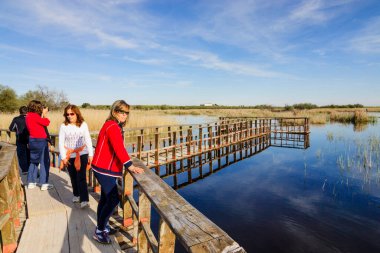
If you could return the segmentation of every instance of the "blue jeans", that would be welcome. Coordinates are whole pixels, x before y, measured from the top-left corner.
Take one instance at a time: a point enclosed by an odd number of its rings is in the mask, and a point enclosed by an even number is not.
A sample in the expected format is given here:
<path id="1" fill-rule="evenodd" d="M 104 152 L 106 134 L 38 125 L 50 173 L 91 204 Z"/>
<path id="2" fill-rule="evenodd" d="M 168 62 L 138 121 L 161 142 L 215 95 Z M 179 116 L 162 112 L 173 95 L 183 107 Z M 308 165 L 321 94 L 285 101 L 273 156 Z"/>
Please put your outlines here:
<path id="1" fill-rule="evenodd" d="M 40 171 L 39 184 L 46 184 L 49 178 L 50 160 L 47 140 L 44 138 L 29 138 L 30 160 L 30 164 L 28 172 L 28 176 L 27 179 L 28 183 L 37 183 L 38 165 L 40 165 Z"/>
<path id="2" fill-rule="evenodd" d="M 101 186 L 101 196 L 98 204 L 97 213 L 97 228 L 100 230 L 104 230 L 107 223 L 115 208 L 119 204 L 119 199 L 117 187 L 116 182 L 116 177 L 107 176 L 94 171 L 95 176 Z"/>
<path id="3" fill-rule="evenodd" d="M 29 150 L 27 146 L 29 144 L 25 143 L 16 142 L 17 150 L 17 154 L 19 166 L 22 172 L 28 172 L 29 167 L 30 163 L 30 155 Z"/>

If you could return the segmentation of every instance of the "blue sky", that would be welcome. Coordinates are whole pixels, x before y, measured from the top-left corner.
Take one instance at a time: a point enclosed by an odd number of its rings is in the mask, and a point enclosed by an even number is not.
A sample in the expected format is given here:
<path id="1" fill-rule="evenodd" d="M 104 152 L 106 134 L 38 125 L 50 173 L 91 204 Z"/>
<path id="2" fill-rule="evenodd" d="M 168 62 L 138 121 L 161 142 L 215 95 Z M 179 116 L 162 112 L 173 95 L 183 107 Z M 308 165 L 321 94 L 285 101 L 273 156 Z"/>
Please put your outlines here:
<path id="1" fill-rule="evenodd" d="M 0 0 L 0 83 L 11 87 L 20 95 L 40 85 L 65 92 L 72 103 L 110 104 L 117 99 L 124 99 L 133 104 L 197 105 L 201 103 L 216 103 L 222 105 L 252 105 L 263 104 L 280 105 L 308 102 L 320 105 L 358 103 L 366 105 L 380 105 L 380 0 L 172 0 L 15 0 Z"/>

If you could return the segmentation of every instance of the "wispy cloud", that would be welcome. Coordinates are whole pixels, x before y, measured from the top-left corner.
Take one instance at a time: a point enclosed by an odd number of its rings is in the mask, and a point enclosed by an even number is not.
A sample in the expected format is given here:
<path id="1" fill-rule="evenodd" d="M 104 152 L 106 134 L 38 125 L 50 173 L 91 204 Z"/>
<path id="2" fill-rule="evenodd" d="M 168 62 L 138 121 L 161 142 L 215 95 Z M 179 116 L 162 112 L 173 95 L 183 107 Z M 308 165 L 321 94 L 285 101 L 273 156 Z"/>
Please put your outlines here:
<path id="1" fill-rule="evenodd" d="M 0 44 L 0 50 L 13 51 L 19 53 L 27 54 L 32 55 L 37 55 L 39 54 L 34 51 L 33 51 L 26 49 L 22 48 L 9 45 L 4 44 Z"/>
<path id="2" fill-rule="evenodd" d="M 362 29 L 357 33 L 354 36 L 350 41 L 350 47 L 348 48 L 355 50 L 359 52 L 368 54 L 375 53 L 377 54 L 380 53 L 380 17 L 377 17 L 377 18 L 369 20 L 363 29 Z"/>
<path id="3" fill-rule="evenodd" d="M 122 59 L 124 59 L 128 61 L 144 64 L 151 65 L 161 65 L 165 63 L 167 61 L 160 59 L 153 59 L 155 58 L 147 59 L 139 59 L 126 56 Z"/>
<path id="4" fill-rule="evenodd" d="M 172 53 L 191 61 L 194 65 L 194 63 L 205 68 L 224 71 L 233 73 L 237 74 L 241 74 L 254 76 L 261 77 L 271 77 L 271 78 L 275 77 L 284 76 L 284 74 L 277 72 L 265 70 L 250 64 L 241 63 L 222 60 L 219 56 L 208 52 L 200 51 L 193 51 L 179 50 L 181 49 L 174 50 L 171 47 L 171 53 Z"/>

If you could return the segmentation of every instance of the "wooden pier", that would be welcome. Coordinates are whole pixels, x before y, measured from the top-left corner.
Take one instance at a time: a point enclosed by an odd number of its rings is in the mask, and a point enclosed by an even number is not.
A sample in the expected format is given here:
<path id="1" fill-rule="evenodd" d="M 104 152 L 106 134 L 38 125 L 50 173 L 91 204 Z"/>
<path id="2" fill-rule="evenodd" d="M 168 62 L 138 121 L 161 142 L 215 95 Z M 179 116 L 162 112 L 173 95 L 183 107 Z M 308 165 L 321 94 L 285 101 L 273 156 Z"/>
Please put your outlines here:
<path id="1" fill-rule="evenodd" d="M 222 118 L 219 122 L 197 125 L 163 126 L 149 128 L 127 129 L 124 136 L 127 150 L 134 158 L 134 164 L 144 168 L 145 173 L 141 175 L 126 172 L 123 179 L 122 200 L 122 208 L 117 209 L 110 224 L 121 229 L 114 238 L 112 245 L 107 247 L 96 243 L 91 237 L 95 228 L 95 218 L 98 194 L 94 193 L 90 196 L 90 208 L 83 210 L 71 202 L 72 192 L 69 178 L 66 172 L 51 168 L 50 181 L 56 187 L 52 190 L 43 192 L 38 189 L 26 190 L 27 217 L 21 238 L 18 242 L 18 252 L 174 252 L 176 240 L 189 252 L 245 252 L 243 248 L 221 229 L 193 207 L 160 178 L 173 177 L 173 188 L 179 188 L 203 178 L 231 164 L 261 152 L 271 146 L 305 148 L 309 147 L 309 123 L 307 118 Z M 151 211 L 153 207 L 160 217 L 159 231 L 153 232 L 151 228 Z M 89 188 L 99 192 L 99 186 L 89 170 Z M 0 129 L 0 135 L 10 142 L 12 138 L 10 131 Z M 53 167 L 58 167 L 59 161 L 57 148 L 52 154 Z M 187 181 L 179 184 L 177 176 L 187 174 Z M 9 216 L 0 216 L 1 226 Z M 3 252 L 14 252 L 3 247 Z M 18 235 L 12 233 L 13 242 Z M 6 232 L 2 227 L 1 236 Z M 12 166 L 17 167 L 14 161 Z"/>

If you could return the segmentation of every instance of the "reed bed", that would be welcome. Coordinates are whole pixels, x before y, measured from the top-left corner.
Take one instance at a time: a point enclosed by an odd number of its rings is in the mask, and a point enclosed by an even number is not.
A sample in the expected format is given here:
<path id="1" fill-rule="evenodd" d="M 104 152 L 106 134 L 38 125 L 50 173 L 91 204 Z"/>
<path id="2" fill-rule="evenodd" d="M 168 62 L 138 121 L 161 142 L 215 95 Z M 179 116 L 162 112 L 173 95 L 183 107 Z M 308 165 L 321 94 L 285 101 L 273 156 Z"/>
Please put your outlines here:
<path id="1" fill-rule="evenodd" d="M 130 118 L 125 128 L 131 128 L 144 127 L 164 125 L 175 125 L 179 124 L 175 117 L 171 115 L 166 115 L 161 112 L 153 111 L 134 111 L 132 110 L 130 114 Z M 89 131 L 99 131 L 107 117 L 110 111 L 108 110 L 84 109 L 80 109 L 82 114 L 89 127 Z M 63 115 L 63 111 L 52 111 L 47 115 L 51 122 L 49 128 L 49 132 L 52 134 L 58 134 L 60 125 L 61 125 L 64 119 Z M 0 129 L 8 129 L 9 125 L 14 117 L 19 115 L 18 113 L 8 114 L 0 113 Z"/>
<path id="2" fill-rule="evenodd" d="M 222 117 L 309 117 L 311 124 L 325 124 L 331 122 L 335 122 L 360 124 L 365 124 L 375 122 L 376 118 L 368 116 L 367 110 L 349 109 L 319 109 L 304 110 L 280 111 L 274 111 L 263 109 L 214 109 L 166 110 L 131 110 L 130 119 L 126 128 L 144 127 L 164 125 L 173 125 L 178 124 L 175 116 L 182 115 L 198 115 Z M 81 109 L 83 115 L 91 131 L 95 131 L 99 130 L 107 117 L 109 112 L 108 110 L 92 109 Z M 63 120 L 63 111 L 53 111 L 48 114 L 51 121 L 49 129 L 51 133 L 58 133 L 59 127 Z M 9 114 L 0 113 L 0 128 L 7 128 L 13 118 L 18 115 L 17 113 Z"/>

